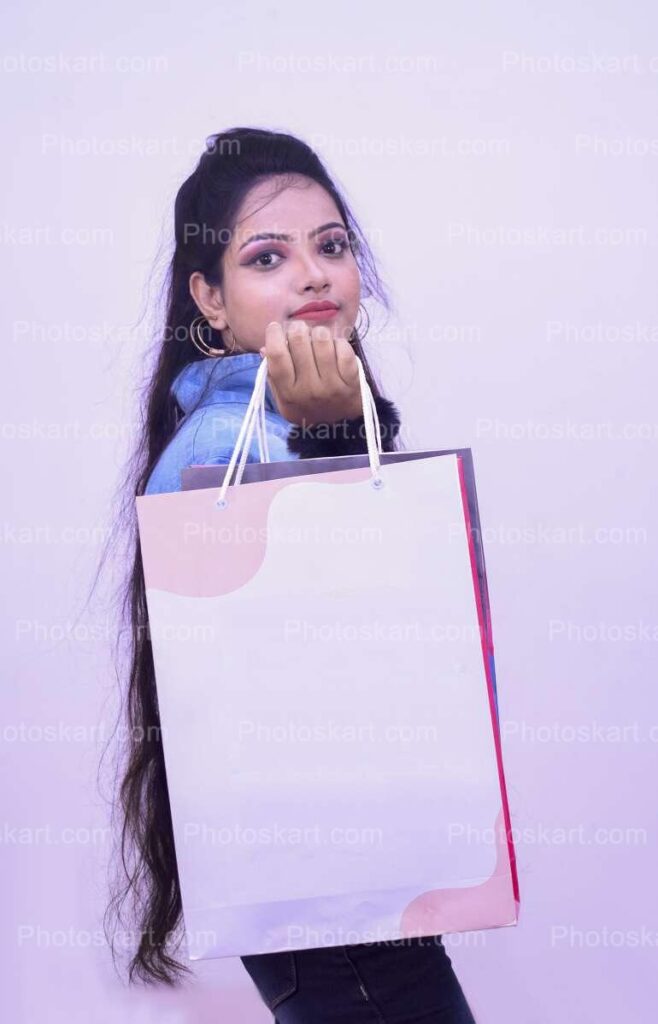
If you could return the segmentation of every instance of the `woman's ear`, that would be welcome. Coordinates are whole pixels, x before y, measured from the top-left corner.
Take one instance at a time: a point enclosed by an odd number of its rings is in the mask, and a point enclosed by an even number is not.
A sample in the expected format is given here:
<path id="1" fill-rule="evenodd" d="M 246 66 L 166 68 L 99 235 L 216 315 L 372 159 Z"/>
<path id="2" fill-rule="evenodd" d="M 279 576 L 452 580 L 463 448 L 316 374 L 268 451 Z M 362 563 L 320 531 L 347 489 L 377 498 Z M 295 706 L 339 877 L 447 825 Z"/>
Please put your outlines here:
<path id="1" fill-rule="evenodd" d="M 200 311 L 208 320 L 214 329 L 220 331 L 228 325 L 224 306 L 222 300 L 221 291 L 219 287 L 208 283 L 200 270 L 191 274 L 189 281 L 189 287 L 190 293 Z"/>

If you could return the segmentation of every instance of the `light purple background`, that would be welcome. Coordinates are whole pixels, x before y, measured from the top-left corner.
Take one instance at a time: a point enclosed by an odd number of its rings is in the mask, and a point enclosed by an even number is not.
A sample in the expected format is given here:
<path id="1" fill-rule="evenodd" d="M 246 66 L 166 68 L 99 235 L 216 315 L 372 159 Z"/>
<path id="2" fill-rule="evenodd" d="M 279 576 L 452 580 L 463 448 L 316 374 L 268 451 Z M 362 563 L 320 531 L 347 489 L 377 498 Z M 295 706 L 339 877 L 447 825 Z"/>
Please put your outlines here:
<path id="1" fill-rule="evenodd" d="M 373 245 L 396 302 L 395 315 L 383 330 L 375 317 L 368 352 L 385 388 L 401 409 L 407 448 L 473 447 L 491 595 L 506 769 L 521 877 L 522 907 L 519 927 L 445 939 L 480 1024 L 606 1024 L 654 1020 L 658 920 L 656 888 L 656 437 L 656 210 L 658 23 L 653 6 L 603 2 L 575 12 L 569 3 L 405 4 L 389 14 L 374 4 L 273 4 L 124 4 L 107 9 L 34 3 L 5 17 L 0 69 L 5 129 L 2 165 L 2 313 L 5 359 L 2 419 L 5 695 L 1 726 L 4 1002 L 8 1018 L 22 1023 L 269 1021 L 239 960 L 203 962 L 189 992 L 125 990 L 113 974 L 101 933 L 108 812 L 95 786 L 98 757 L 113 718 L 114 684 L 108 653 L 109 610 L 100 595 L 83 610 L 119 469 L 131 441 L 155 295 L 149 272 L 166 261 L 173 198 L 209 133 L 244 124 L 292 130 L 316 146 L 346 191 Z M 38 736 L 58 723 L 81 731 L 52 741 Z M 81 70 L 47 67 L 61 61 L 96 60 Z M 64 828 L 82 830 L 69 843 Z"/>

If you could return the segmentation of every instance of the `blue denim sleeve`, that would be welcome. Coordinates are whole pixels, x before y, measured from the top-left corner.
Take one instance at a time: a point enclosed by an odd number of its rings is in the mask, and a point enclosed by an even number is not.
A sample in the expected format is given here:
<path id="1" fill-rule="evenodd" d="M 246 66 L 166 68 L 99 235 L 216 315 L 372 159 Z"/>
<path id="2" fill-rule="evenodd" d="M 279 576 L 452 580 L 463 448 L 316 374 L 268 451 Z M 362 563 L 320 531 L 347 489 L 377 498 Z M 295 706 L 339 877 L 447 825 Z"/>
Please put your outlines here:
<path id="1" fill-rule="evenodd" d="M 247 407 L 234 405 L 214 405 L 196 410 L 184 421 L 169 442 L 150 474 L 144 494 L 152 494 L 173 492 L 181 490 L 181 471 L 190 465 L 229 464 Z M 248 462 L 258 461 L 257 440 L 254 436 L 247 459 Z"/>
<path id="2" fill-rule="evenodd" d="M 194 411 L 183 421 L 163 452 L 150 475 L 144 493 L 154 494 L 181 490 L 181 469 L 191 465 L 229 464 L 248 408 L 248 403 L 229 401 L 205 406 Z M 265 411 L 265 424 L 270 462 L 295 460 L 299 457 L 297 453 L 289 450 L 287 440 L 291 424 L 281 416 L 271 411 Z M 257 435 L 254 430 L 246 462 L 260 462 L 260 454 Z"/>
<path id="3" fill-rule="evenodd" d="M 193 437 L 191 462 L 198 465 L 228 463 L 233 453 L 248 408 L 247 404 L 232 402 L 221 404 L 215 404 L 205 409 Z M 270 461 L 291 460 L 297 457 L 288 451 L 287 440 L 291 424 L 277 414 L 267 410 L 265 414 L 265 428 L 268 451 Z M 254 429 L 246 462 L 260 462 L 260 452 L 256 430 Z"/>

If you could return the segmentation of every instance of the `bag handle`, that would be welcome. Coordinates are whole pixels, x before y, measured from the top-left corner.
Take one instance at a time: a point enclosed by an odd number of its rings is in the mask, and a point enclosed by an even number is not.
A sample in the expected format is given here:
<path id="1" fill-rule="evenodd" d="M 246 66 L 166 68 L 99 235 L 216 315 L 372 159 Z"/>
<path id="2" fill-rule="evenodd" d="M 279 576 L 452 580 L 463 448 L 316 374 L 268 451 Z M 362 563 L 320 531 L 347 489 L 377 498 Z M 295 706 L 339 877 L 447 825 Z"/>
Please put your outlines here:
<path id="1" fill-rule="evenodd" d="M 257 430 L 260 460 L 265 463 L 270 461 L 267 440 L 265 414 L 265 398 L 267 379 L 267 359 L 263 358 L 256 375 L 254 387 L 223 482 L 218 492 L 216 507 L 225 509 L 228 505 L 227 492 L 236 463 L 240 459 L 234 483 L 240 485 L 255 426 Z M 380 474 L 381 462 L 379 457 L 383 452 L 380 426 L 375 402 L 367 382 L 361 359 L 356 356 L 368 454 L 372 476 L 372 487 L 381 488 L 385 482 Z"/>

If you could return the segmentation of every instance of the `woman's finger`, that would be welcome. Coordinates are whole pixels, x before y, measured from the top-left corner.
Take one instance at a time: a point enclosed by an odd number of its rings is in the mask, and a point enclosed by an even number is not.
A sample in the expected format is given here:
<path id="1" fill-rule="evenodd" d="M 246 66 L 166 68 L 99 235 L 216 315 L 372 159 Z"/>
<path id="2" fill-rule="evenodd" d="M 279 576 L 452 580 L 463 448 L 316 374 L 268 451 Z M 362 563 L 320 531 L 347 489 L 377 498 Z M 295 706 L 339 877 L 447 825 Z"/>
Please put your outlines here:
<path id="1" fill-rule="evenodd" d="M 325 386 L 330 386 L 341 383 L 338 370 L 334 340 L 328 325 L 315 325 L 311 331 L 312 349 L 320 378 Z"/>
<path id="2" fill-rule="evenodd" d="M 346 339 L 342 338 L 335 339 L 336 360 L 338 372 L 345 384 L 351 388 L 359 385 L 359 375 L 356 355 L 352 346 Z"/>
<path id="3" fill-rule="evenodd" d="M 302 320 L 292 320 L 287 329 L 288 346 L 294 369 L 295 378 L 294 385 L 305 388 L 319 386 L 319 375 L 312 347 L 309 326 Z"/>
<path id="4" fill-rule="evenodd" d="M 276 321 L 272 321 L 267 325 L 265 333 L 265 343 L 263 351 L 268 363 L 268 375 L 276 384 L 278 388 L 291 389 L 295 380 L 295 370 L 288 347 L 284 330 L 282 324 Z"/>

